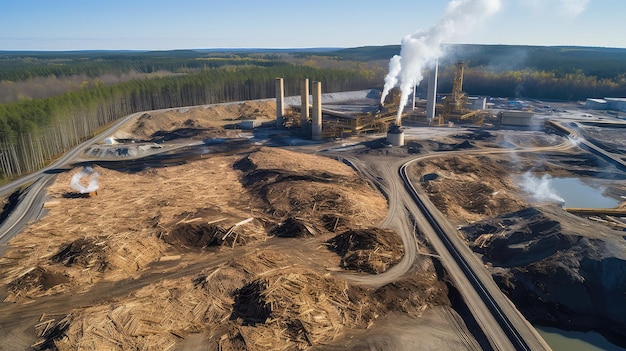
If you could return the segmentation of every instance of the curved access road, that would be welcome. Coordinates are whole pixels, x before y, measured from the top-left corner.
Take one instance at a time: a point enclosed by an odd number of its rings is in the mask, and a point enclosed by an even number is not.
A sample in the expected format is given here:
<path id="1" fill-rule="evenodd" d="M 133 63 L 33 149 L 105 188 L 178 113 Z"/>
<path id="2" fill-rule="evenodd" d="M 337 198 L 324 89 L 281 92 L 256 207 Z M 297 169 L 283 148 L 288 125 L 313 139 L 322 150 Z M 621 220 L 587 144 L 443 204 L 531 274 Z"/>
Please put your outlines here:
<path id="1" fill-rule="evenodd" d="M 557 130 L 563 133 L 567 136 L 571 138 L 576 142 L 579 143 L 582 148 L 587 150 L 595 154 L 616 165 L 620 169 L 626 171 L 626 162 L 622 155 L 617 155 L 612 153 L 605 150 L 581 136 L 576 130 L 568 128 L 564 123 L 560 121 L 551 120 L 547 123 Z M 615 123 L 615 125 L 624 125 L 624 123 Z"/>
<path id="2" fill-rule="evenodd" d="M 72 160 L 83 152 L 88 147 L 97 142 L 102 142 L 105 138 L 131 119 L 136 117 L 144 112 L 139 112 L 127 116 L 117 121 L 103 132 L 99 135 L 82 143 L 69 151 L 48 166 L 40 170 L 27 175 L 0 187 L 0 196 L 7 196 L 19 188 L 30 184 L 22 193 L 17 205 L 5 220 L 0 225 L 0 253 L 2 252 L 1 247 L 14 236 L 20 232 L 29 221 L 37 219 L 41 215 L 45 198 L 45 189 L 54 176 L 54 170 L 66 167 Z"/>
<path id="3" fill-rule="evenodd" d="M 378 226 L 395 230 L 403 242 L 405 254 L 399 263 L 383 273 L 374 275 L 358 274 L 341 274 L 344 278 L 358 284 L 376 288 L 395 281 L 407 273 L 413 266 L 416 256 L 423 253 L 419 252 L 416 230 L 422 230 L 423 225 L 428 223 L 419 220 L 422 216 L 416 206 L 415 201 L 406 188 L 405 182 L 400 175 L 400 171 L 405 165 L 423 160 L 458 155 L 477 155 L 515 153 L 557 151 L 564 151 L 570 149 L 574 146 L 571 142 L 567 141 L 554 146 L 526 148 L 466 150 L 460 151 L 449 151 L 426 154 L 418 157 L 398 158 L 363 155 L 356 155 L 348 151 L 323 151 L 322 154 L 341 160 L 352 167 L 366 178 L 386 196 L 388 203 L 388 209 L 387 216 Z"/>
<path id="4" fill-rule="evenodd" d="M 424 193 L 413 186 L 407 171 L 412 163 L 431 158 L 437 158 L 463 154 L 470 155 L 500 154 L 514 152 L 566 151 L 574 146 L 568 141 L 555 146 L 513 149 L 485 149 L 473 151 L 455 151 L 434 153 L 411 159 L 403 158 L 399 159 L 350 155 L 339 152 L 333 152 L 328 154 L 344 160 L 376 185 L 387 196 L 389 209 L 387 216 L 379 226 L 396 230 L 400 236 L 405 246 L 405 255 L 398 264 L 382 274 L 374 275 L 342 275 L 348 280 L 365 286 L 378 287 L 395 281 L 407 273 L 412 267 L 419 252 L 415 230 L 419 228 L 436 251 L 442 263 L 475 319 L 488 339 L 494 350 L 551 350 L 535 329 L 500 290 L 483 264 L 459 236 L 456 230 L 435 207 Z"/>
<path id="5" fill-rule="evenodd" d="M 399 170 L 399 174 L 415 204 L 418 209 L 412 209 L 412 213 L 419 221 L 421 230 L 440 257 L 441 261 L 466 303 L 474 318 L 485 334 L 494 350 L 550 350 L 550 348 L 533 327 L 502 292 L 496 284 L 483 264 L 459 236 L 456 229 L 447 221 L 428 199 L 426 195 L 420 192 L 413 186 L 407 173 L 407 169 L 416 159 L 404 164 Z"/>

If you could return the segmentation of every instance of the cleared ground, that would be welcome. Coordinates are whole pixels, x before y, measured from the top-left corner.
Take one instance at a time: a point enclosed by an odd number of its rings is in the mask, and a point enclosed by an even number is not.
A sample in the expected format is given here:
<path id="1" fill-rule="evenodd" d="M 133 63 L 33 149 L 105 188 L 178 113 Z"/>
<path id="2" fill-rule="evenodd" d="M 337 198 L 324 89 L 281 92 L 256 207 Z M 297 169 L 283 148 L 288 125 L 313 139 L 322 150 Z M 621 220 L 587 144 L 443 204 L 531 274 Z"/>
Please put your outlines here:
<path id="1" fill-rule="evenodd" d="M 70 180 L 81 168 L 59 174 L 48 190 L 47 215 L 11 241 L 0 262 L 3 301 L 0 322 L 3 349 L 26 349 L 30 344 L 39 349 L 194 349 L 199 345 L 217 350 L 305 349 L 344 344 L 348 337 L 368 328 L 385 334 L 379 323 L 396 312 L 416 321 L 425 313 L 441 323 L 422 330 L 423 342 L 435 345 L 443 342 L 471 349 L 477 346 L 448 302 L 448 288 L 439 278 L 430 257 L 419 258 L 417 266 L 395 282 L 379 288 L 365 288 L 345 281 L 344 272 L 359 274 L 383 273 L 403 257 L 403 244 L 393 231 L 375 228 L 387 215 L 387 202 L 380 192 L 346 165 L 333 159 L 247 143 L 228 150 L 199 156 L 175 164 L 139 170 L 123 162 L 106 162 L 94 166 L 100 185 L 97 196 L 88 197 L 70 188 Z M 234 131 L 205 129 L 233 122 L 243 107 L 232 105 L 223 114 L 202 116 L 206 109 L 163 112 L 137 118 L 122 137 L 146 140 L 159 133 L 158 127 L 148 127 L 147 122 L 163 123 L 168 134 L 191 118 L 198 137 L 229 136 Z M 445 333 L 451 322 L 456 326 L 455 333 Z M 398 335 L 391 333 L 387 337 L 397 341 Z M 171 140 L 190 140 L 188 135 Z"/>
<path id="2" fill-rule="evenodd" d="M 374 185 L 341 161 L 312 154 L 323 149 L 335 156 L 342 153 L 386 174 L 396 171 L 390 166 L 410 157 L 435 153 L 442 156 L 418 162 L 412 170 L 414 183 L 428 193 L 432 202 L 461 229 L 459 233 L 490 268 L 494 277 L 528 318 L 564 325 L 574 316 L 580 323 L 571 327 L 589 327 L 621 334 L 626 312 L 577 303 L 581 300 L 617 302 L 625 282 L 616 275 L 612 285 L 594 283 L 598 272 L 620 271 L 626 250 L 622 237 L 604 222 L 578 218 L 551 204 L 538 204 L 519 186 L 522 173 L 583 177 L 602 184 L 613 197 L 626 196 L 622 173 L 596 157 L 572 147 L 565 138 L 536 131 L 459 128 L 416 129 L 404 148 L 387 148 L 378 135 L 316 145 L 270 128 L 247 135 L 234 127 L 242 120 L 271 121 L 275 112 L 273 102 L 263 101 L 146 113 L 137 117 L 114 135 L 123 144 L 108 146 L 116 150 L 130 144 L 157 145 L 172 151 L 139 162 L 117 156 L 94 164 L 101 184 L 96 196 L 88 197 L 70 188 L 70 180 L 82 167 L 59 174 L 48 190 L 47 215 L 12 240 L 0 260 L 0 341 L 0 349 L 99 349 L 257 350 L 276 349 L 481 349 L 463 319 L 452 308 L 446 278 L 416 227 L 418 251 L 408 270 L 387 284 L 367 284 L 401 264 L 406 248 L 395 230 L 381 229 L 390 208 L 380 189 L 390 191 L 383 176 Z M 284 147 L 260 146 L 261 135 L 273 145 L 283 143 Z M 553 147 L 548 154 L 531 151 L 543 147 Z M 577 291 L 576 299 L 566 300 L 570 291 Z M 611 321 L 612 329 L 597 320 Z"/>

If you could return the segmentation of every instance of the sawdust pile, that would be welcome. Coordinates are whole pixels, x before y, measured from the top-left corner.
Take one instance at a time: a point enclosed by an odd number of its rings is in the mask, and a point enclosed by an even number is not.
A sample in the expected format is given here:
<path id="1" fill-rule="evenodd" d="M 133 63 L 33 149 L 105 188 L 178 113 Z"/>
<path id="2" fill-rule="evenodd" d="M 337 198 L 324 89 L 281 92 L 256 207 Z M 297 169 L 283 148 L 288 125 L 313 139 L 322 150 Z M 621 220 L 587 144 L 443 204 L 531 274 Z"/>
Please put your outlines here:
<path id="1" fill-rule="evenodd" d="M 426 192 L 435 206 L 451 220 L 463 223 L 476 221 L 521 209 L 525 204 L 517 195 L 508 189 L 517 189 L 508 172 L 512 167 L 511 163 L 506 159 L 495 156 L 480 156 L 466 155 L 441 158 L 434 160 L 424 160 L 417 163 L 412 169 L 412 176 L 422 187 Z"/>
<path id="2" fill-rule="evenodd" d="M 330 343 L 345 334 L 347 330 L 368 328 L 381 316 L 397 310 L 416 317 L 430 306 L 449 304 L 445 285 L 438 281 L 432 264 L 424 264 L 402 280 L 378 289 L 368 289 L 349 284 L 332 273 L 340 267 L 363 272 L 384 272 L 403 256 L 402 248 L 396 233 L 371 228 L 385 217 L 387 206 L 385 198 L 344 164 L 323 157 L 295 153 L 279 149 L 263 148 L 234 156 L 216 155 L 187 164 L 124 173 L 96 166 L 101 187 L 97 196 L 89 198 L 65 198 L 73 171 L 59 175 L 49 190 L 48 214 L 10 242 L 7 252 L 0 260 L 0 276 L 10 292 L 6 301 L 22 302 L 54 294 L 67 294 L 72 304 L 65 313 L 51 318 L 44 313 L 34 328 L 39 338 L 34 346 L 38 349 L 129 349 L 156 350 L 171 349 L 193 339 L 199 339 L 212 350 L 306 349 Z M 338 233 L 335 243 L 343 252 L 344 265 L 339 256 L 328 250 L 326 242 Z M 102 286 L 124 286 L 125 294 L 102 291 Z M 166 272 L 161 280 L 152 277 Z M 233 230 L 236 223 L 247 222 Z M 105 285 L 116 281 L 122 285 Z"/>
<path id="3" fill-rule="evenodd" d="M 385 199 L 358 176 L 347 166 L 339 162 L 315 155 L 298 155 L 297 159 L 290 156 L 290 152 L 278 149 L 262 148 L 257 152 L 253 153 L 237 162 L 235 166 L 243 172 L 242 183 L 252 196 L 250 200 L 256 202 L 258 208 L 265 208 L 268 215 L 281 221 L 290 217 L 296 217 L 308 224 L 316 231 L 333 230 L 349 227 L 356 228 L 366 227 L 383 219 L 386 213 L 387 205 Z"/>
<path id="4" fill-rule="evenodd" d="M 49 187 L 48 214 L 11 241 L 5 254 L 0 259 L 0 276 L 3 283 L 8 284 L 31 272 L 35 266 L 47 272 L 57 272 L 70 278 L 51 289 L 44 285 L 22 284 L 23 289 L 13 289 L 6 301 L 12 301 L 81 288 L 85 289 L 100 281 L 116 281 L 139 277 L 153 263 L 164 257 L 179 253 L 176 245 L 168 244 L 163 238 L 184 224 L 201 229 L 210 222 L 227 229 L 234 224 L 251 216 L 247 201 L 243 202 L 237 194 L 244 192 L 239 181 L 239 172 L 233 169 L 232 165 L 236 158 L 227 156 L 216 156 L 186 165 L 154 169 L 133 173 L 123 173 L 100 167 L 94 167 L 100 175 L 100 190 L 97 196 L 90 198 L 66 198 L 71 176 L 78 170 L 58 175 L 55 183 Z M 259 239 L 264 240 L 267 235 L 262 223 L 255 221 L 238 228 L 227 243 L 232 245 L 234 238 L 241 244 Z"/>
<path id="5" fill-rule="evenodd" d="M 378 318 L 391 311 L 401 311 L 416 316 L 427 307 L 447 302 L 445 285 L 423 273 L 376 290 L 369 290 L 349 285 L 326 273 L 321 273 L 295 261 L 285 251 L 265 250 L 257 251 L 218 267 L 204 270 L 199 274 L 161 282 L 134 292 L 130 298 L 74 311 L 58 321 L 47 321 L 47 333 L 42 331 L 38 345 L 55 345 L 60 350 L 71 350 L 78 344 L 85 349 L 129 349 L 158 350 L 171 349 L 184 339 L 194 335 L 200 337 L 205 348 L 216 350 L 306 349 L 314 345 L 325 345 L 350 328 L 367 328 Z"/>
<path id="6" fill-rule="evenodd" d="M 341 256 L 341 266 L 346 269 L 375 274 L 382 273 L 400 261 L 404 253 L 403 245 L 398 235 L 393 231 L 376 228 L 368 228 L 370 229 L 350 230 L 336 236 L 328 241 L 329 249 Z"/>
<path id="7" fill-rule="evenodd" d="M 226 137 L 230 135 L 228 130 L 223 129 L 223 127 L 236 124 L 240 120 L 246 119 L 271 120 L 275 118 L 276 104 L 272 99 L 265 101 L 250 101 L 239 104 L 224 104 L 196 107 L 181 108 L 162 111 L 152 111 L 141 115 L 131 123 L 119 129 L 115 134 L 116 138 L 148 140 L 173 132 L 184 133 L 179 137 Z"/>

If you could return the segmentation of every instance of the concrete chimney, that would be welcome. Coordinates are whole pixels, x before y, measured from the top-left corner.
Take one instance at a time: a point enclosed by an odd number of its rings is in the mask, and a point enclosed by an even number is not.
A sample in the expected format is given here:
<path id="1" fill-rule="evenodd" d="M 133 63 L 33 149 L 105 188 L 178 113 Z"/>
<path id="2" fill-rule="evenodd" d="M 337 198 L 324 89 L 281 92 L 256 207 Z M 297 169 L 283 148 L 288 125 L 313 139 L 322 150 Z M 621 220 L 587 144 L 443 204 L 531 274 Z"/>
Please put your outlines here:
<path id="1" fill-rule="evenodd" d="M 283 124 L 283 118 L 285 113 L 284 98 L 284 83 L 283 78 L 275 78 L 276 94 L 276 128 L 282 128 Z"/>
<path id="2" fill-rule="evenodd" d="M 309 110 L 310 106 L 309 99 L 309 79 L 301 79 L 301 85 L 300 89 L 301 95 L 301 116 L 300 120 L 301 128 L 305 128 L 307 125 L 309 117 Z"/>
<path id="3" fill-rule="evenodd" d="M 429 120 L 435 117 L 436 98 L 438 67 L 438 62 L 436 62 L 434 67 L 430 71 L 428 84 L 427 99 L 426 116 Z"/>
<path id="4" fill-rule="evenodd" d="M 322 140 L 322 105 L 321 82 L 317 81 L 312 83 L 313 105 L 312 128 L 312 140 Z"/>

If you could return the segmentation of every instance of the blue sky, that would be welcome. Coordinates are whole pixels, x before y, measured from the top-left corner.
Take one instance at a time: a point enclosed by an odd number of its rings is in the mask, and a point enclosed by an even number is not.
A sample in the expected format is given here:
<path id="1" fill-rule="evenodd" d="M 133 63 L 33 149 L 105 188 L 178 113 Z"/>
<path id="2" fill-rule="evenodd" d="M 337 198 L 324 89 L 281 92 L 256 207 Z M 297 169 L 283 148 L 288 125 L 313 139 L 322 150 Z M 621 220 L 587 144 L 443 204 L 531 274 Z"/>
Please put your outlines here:
<path id="1" fill-rule="evenodd" d="M 0 0 L 0 50 L 63 50 L 118 49 L 157 50 L 195 48 L 259 48 L 346 47 L 399 44 L 403 36 L 433 26 L 443 15 L 448 0 L 313 0 L 307 1 L 259 0 L 178 0 L 174 1 L 152 0 Z M 456 43 L 601 46 L 626 48 L 626 21 L 623 17 L 626 12 L 626 3 L 622 0 L 501 0 L 502 6 L 498 14 L 489 18 L 472 31 L 463 31 L 450 42 Z M 571 10 L 576 4 L 578 11 Z"/>

